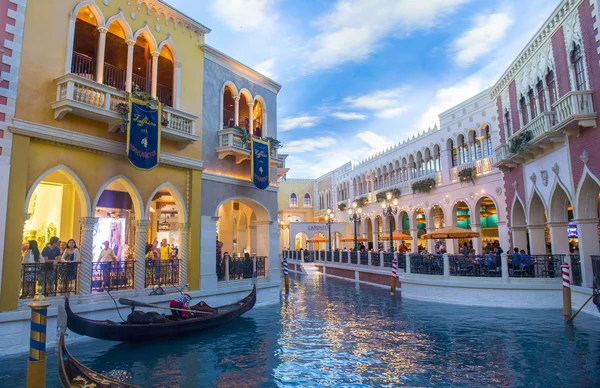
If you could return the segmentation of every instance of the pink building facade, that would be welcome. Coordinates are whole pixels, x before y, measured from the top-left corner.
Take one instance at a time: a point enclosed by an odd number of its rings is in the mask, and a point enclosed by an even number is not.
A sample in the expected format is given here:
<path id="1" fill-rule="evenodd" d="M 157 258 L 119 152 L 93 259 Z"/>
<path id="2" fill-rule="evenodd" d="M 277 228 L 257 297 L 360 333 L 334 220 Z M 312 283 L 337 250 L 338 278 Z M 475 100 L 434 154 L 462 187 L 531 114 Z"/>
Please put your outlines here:
<path id="1" fill-rule="evenodd" d="M 597 113 L 600 106 L 600 0 L 563 0 L 545 23 L 489 92 L 496 103 L 499 125 L 500 144 L 495 150 L 495 166 L 503 172 L 510 248 L 522 249 L 533 255 L 565 255 L 584 287 L 591 287 L 593 280 L 593 265 L 600 266 L 600 250 L 598 225 L 600 182 L 600 138 Z"/>

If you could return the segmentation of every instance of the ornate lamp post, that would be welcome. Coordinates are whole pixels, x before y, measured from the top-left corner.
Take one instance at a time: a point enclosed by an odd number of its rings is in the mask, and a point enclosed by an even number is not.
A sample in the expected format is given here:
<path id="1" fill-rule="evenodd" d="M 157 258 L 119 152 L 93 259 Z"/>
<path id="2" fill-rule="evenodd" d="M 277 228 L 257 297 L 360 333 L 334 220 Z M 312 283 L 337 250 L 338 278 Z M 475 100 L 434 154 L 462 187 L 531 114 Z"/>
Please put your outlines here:
<path id="1" fill-rule="evenodd" d="M 382 213 L 384 217 L 389 217 L 390 251 L 393 252 L 394 250 L 393 240 L 393 236 L 392 217 L 398 213 L 398 202 L 397 198 L 393 198 L 393 194 L 387 191 L 385 200 L 381 204 L 382 209 Z"/>
<path id="2" fill-rule="evenodd" d="M 357 222 L 361 217 L 362 212 L 362 208 L 358 207 L 358 203 L 356 201 L 352 201 L 352 206 L 348 211 L 350 221 L 354 221 L 354 251 L 358 251 L 357 229 Z"/>
<path id="3" fill-rule="evenodd" d="M 329 243 L 329 252 L 332 252 L 331 230 L 331 225 L 334 220 L 334 217 L 331 209 L 327 209 L 325 217 L 327 225 L 328 225 L 328 229 L 329 237 L 328 235 Z"/>

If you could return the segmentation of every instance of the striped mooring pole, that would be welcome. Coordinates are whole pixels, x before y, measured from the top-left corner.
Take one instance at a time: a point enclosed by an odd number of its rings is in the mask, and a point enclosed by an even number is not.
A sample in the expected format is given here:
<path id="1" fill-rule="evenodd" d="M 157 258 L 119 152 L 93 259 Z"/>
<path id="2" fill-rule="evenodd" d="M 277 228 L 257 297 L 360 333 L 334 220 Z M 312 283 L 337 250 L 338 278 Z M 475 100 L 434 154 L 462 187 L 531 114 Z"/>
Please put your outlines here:
<path id="1" fill-rule="evenodd" d="M 39 294 L 34 297 L 34 301 L 26 305 L 31 308 L 30 346 L 30 352 L 27 369 L 27 388 L 46 388 L 46 341 L 47 313 L 50 303 L 48 303 L 43 295 Z"/>
<path id="2" fill-rule="evenodd" d="M 561 266 L 562 277 L 563 289 L 563 310 L 564 318 L 568 320 L 572 316 L 571 295 L 570 272 L 570 268 L 568 263 L 564 262 Z"/>
<path id="3" fill-rule="evenodd" d="M 288 294 L 289 294 L 289 285 L 288 266 L 287 259 L 285 256 L 283 259 L 283 263 L 284 281 L 285 293 Z"/>
<path id="4" fill-rule="evenodd" d="M 397 275 L 397 267 L 398 263 L 397 258 L 394 258 L 392 262 L 392 268 L 391 287 L 391 295 L 395 295 L 396 291 Z"/>

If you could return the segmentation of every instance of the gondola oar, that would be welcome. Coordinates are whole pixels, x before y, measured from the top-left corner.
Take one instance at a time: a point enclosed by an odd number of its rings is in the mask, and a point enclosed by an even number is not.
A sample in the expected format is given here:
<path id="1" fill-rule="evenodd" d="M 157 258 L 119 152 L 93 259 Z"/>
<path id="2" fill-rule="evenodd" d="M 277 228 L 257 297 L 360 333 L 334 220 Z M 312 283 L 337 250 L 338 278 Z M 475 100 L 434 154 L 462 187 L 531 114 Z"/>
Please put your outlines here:
<path id="1" fill-rule="evenodd" d="M 196 313 L 207 314 L 213 314 L 210 312 L 198 311 L 196 310 L 182 309 L 170 307 L 166 307 L 158 305 L 141 302 L 125 298 L 120 298 L 119 301 L 120 304 L 135 307 L 145 307 L 161 309 L 180 311 L 184 312 L 193 313 L 198 314 Z"/>

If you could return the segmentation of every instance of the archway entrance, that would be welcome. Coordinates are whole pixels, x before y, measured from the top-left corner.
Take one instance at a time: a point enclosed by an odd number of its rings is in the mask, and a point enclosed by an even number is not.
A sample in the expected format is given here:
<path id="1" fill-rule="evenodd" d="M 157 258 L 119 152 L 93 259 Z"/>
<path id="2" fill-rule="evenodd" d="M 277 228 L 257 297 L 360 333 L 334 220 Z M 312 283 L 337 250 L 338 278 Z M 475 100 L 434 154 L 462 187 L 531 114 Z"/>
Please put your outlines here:
<path id="1" fill-rule="evenodd" d="M 438 205 L 434 205 L 430 212 L 429 223 L 430 229 L 435 230 L 445 227 L 444 213 L 442 207 Z M 444 253 L 447 249 L 445 240 L 429 240 L 428 245 L 428 251 L 431 253 Z"/>
<path id="2" fill-rule="evenodd" d="M 550 243 L 549 229 L 547 227 L 547 216 L 546 209 L 542 200 L 536 191 L 534 191 L 529 206 L 528 226 L 529 242 L 529 251 L 523 247 L 514 247 L 534 255 L 545 255 L 548 251 Z"/>
<path id="3" fill-rule="evenodd" d="M 424 250 L 427 245 L 427 241 L 421 238 L 422 235 L 427 233 L 427 226 L 426 222 L 427 222 L 424 209 L 420 208 L 415 210 L 414 216 L 415 218 L 416 232 L 416 236 L 413 236 L 413 243 L 416 245 L 410 249 L 414 252 L 420 252 Z"/>
<path id="4" fill-rule="evenodd" d="M 479 220 L 481 231 L 480 229 L 483 251 L 493 252 L 494 247 L 499 243 L 498 216 L 498 212 L 494 202 L 489 196 L 483 196 L 477 203 L 476 208 L 479 212 Z"/>
<path id="5" fill-rule="evenodd" d="M 456 226 L 466 229 L 471 230 L 472 226 L 471 219 L 471 214 L 470 209 L 466 202 L 462 201 L 458 201 L 454 206 L 453 212 L 454 222 Z M 474 249 L 473 239 L 469 238 L 467 239 L 458 239 L 458 243 L 459 253 L 464 254 L 470 254 Z"/>
<path id="6" fill-rule="evenodd" d="M 582 287 L 591 287 L 593 283 L 593 268 L 596 268 L 596 282 L 600 285 L 600 254 L 598 220 L 600 213 L 600 183 L 586 172 L 585 177 L 582 182 L 577 196 L 577 207 L 575 213 L 576 219 L 579 249 L 579 253 L 581 261 L 582 283 Z"/>
<path id="7" fill-rule="evenodd" d="M 372 222 L 370 218 L 366 218 L 365 221 L 365 230 L 367 241 L 367 248 L 368 250 L 372 250 L 374 249 L 373 238 L 373 227 Z"/>

